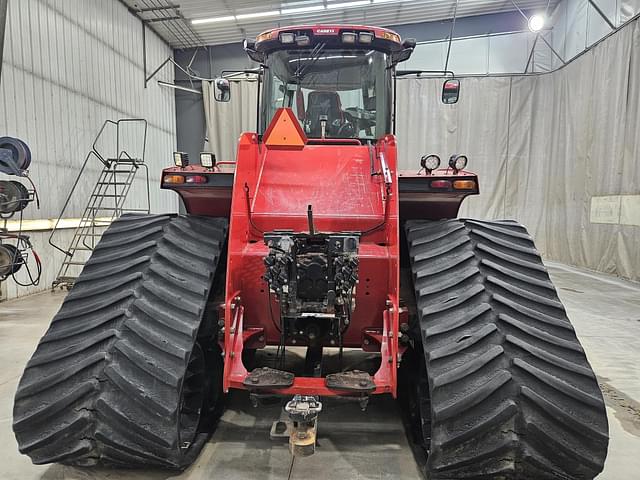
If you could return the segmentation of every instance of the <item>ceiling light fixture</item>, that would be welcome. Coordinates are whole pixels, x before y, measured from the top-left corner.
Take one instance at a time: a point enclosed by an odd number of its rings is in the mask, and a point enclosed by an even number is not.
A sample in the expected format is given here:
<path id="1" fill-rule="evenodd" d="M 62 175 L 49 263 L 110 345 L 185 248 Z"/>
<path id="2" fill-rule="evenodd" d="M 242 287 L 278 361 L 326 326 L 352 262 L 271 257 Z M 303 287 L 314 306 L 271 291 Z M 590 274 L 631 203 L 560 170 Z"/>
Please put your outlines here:
<path id="1" fill-rule="evenodd" d="M 254 13 L 242 14 L 236 15 L 235 19 L 239 20 L 268 17 L 273 16 L 277 16 L 281 15 L 279 10 L 274 10 L 272 11 L 258 12 Z"/>
<path id="2" fill-rule="evenodd" d="M 282 9 L 281 12 L 282 15 L 287 15 L 294 14 L 311 12 L 324 10 L 326 6 L 322 5 L 315 5 L 317 6 L 313 6 L 294 8 Z"/>
<path id="3" fill-rule="evenodd" d="M 544 16 L 539 14 L 535 14 L 530 17 L 528 22 L 528 26 L 530 30 L 530 31 L 535 32 L 542 30 L 545 24 L 545 18 Z"/>
<path id="4" fill-rule="evenodd" d="M 230 15 L 232 16 L 212 17 L 210 18 L 194 19 L 190 22 L 194 25 L 212 23 L 231 21 L 235 20 L 236 16 Z"/>
<path id="5" fill-rule="evenodd" d="M 327 4 L 327 9 L 349 8 L 359 6 L 361 6 L 366 4 L 370 4 L 370 0 L 357 0 L 359 1 L 343 2 L 339 3 Z"/>

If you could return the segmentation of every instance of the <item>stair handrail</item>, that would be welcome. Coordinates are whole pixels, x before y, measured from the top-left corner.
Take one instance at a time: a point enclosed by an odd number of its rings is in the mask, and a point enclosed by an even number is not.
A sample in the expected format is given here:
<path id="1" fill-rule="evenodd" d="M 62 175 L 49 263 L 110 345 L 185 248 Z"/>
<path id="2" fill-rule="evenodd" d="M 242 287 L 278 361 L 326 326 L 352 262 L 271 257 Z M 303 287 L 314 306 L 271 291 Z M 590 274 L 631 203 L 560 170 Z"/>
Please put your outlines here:
<path id="1" fill-rule="evenodd" d="M 73 253 L 54 243 L 53 238 L 58 229 L 60 222 L 63 218 L 65 212 L 69 205 L 76 188 L 88 164 L 90 158 L 94 156 L 107 168 L 111 167 L 111 162 L 103 157 L 98 147 L 98 143 L 105 130 L 108 125 L 114 125 L 116 128 L 116 152 L 118 152 L 116 161 L 120 159 L 124 153 L 125 155 L 136 163 L 125 150 L 120 151 L 121 138 L 120 137 L 120 123 L 132 123 L 136 122 L 144 124 L 144 130 L 142 148 L 142 156 L 141 160 L 146 170 L 147 188 L 147 197 L 148 205 L 150 205 L 150 193 L 148 181 L 149 177 L 148 173 L 148 169 L 145 163 L 146 151 L 146 143 L 148 128 L 148 122 L 142 118 L 126 118 L 115 121 L 108 119 L 104 121 L 93 142 L 90 151 L 89 151 L 64 203 L 59 215 L 48 239 L 48 243 L 67 257 L 72 257 Z M 83 213 L 83 218 L 86 211 L 86 207 Z M 76 229 L 80 227 L 80 224 Z"/>

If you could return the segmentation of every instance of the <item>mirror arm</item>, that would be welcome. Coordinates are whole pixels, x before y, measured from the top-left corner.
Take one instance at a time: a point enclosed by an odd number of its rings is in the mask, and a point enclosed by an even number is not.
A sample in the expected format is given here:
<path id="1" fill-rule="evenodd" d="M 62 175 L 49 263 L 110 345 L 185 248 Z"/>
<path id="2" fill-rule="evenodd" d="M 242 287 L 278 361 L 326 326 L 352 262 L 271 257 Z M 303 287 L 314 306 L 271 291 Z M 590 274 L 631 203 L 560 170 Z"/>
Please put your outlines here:
<path id="1" fill-rule="evenodd" d="M 456 78 L 454 72 L 449 70 L 396 70 L 396 76 L 402 76 L 415 75 L 419 77 L 423 74 L 438 74 L 448 76 L 449 74 L 452 78 Z"/>

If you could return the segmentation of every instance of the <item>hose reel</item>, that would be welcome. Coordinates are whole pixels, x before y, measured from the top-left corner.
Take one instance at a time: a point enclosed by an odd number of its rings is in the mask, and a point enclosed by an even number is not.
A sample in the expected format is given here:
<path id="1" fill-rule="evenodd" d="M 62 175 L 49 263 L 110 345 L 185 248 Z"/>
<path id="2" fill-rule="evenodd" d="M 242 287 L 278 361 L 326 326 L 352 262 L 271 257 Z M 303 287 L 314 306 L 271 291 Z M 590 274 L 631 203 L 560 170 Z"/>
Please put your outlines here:
<path id="1" fill-rule="evenodd" d="M 0 244 L 0 279 L 4 279 L 20 270 L 20 269 L 25 262 L 24 258 L 19 250 L 14 245 L 8 244 Z"/>
<path id="2" fill-rule="evenodd" d="M 0 214 L 5 215 L 12 215 L 16 212 L 22 211 L 29 204 L 30 198 L 29 192 L 23 184 L 17 181 L 9 180 L 2 180 L 0 183 Z"/>
<path id="3" fill-rule="evenodd" d="M 19 175 L 28 169 L 31 163 L 31 152 L 27 144 L 23 141 L 19 139 L 11 137 L 0 137 L 0 172 L 6 173 L 12 175 Z"/>

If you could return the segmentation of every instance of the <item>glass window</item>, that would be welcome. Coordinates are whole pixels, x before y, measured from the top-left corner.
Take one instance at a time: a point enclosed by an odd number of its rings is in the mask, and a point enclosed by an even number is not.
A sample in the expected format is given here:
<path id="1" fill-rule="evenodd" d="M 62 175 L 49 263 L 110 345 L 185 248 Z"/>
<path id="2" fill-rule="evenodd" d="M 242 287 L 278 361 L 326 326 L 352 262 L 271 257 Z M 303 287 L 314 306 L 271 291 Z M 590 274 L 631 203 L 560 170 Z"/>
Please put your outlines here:
<path id="1" fill-rule="evenodd" d="M 313 50 L 284 50 L 273 52 L 266 60 L 261 118 L 261 134 L 265 131 L 276 110 L 281 107 L 291 107 L 308 137 L 345 138 L 376 139 L 390 132 L 391 72 L 387 53 L 371 50 L 325 50 L 317 47 Z"/>

